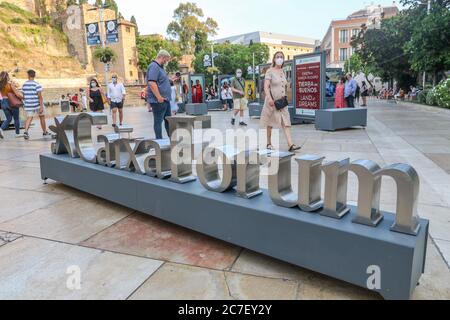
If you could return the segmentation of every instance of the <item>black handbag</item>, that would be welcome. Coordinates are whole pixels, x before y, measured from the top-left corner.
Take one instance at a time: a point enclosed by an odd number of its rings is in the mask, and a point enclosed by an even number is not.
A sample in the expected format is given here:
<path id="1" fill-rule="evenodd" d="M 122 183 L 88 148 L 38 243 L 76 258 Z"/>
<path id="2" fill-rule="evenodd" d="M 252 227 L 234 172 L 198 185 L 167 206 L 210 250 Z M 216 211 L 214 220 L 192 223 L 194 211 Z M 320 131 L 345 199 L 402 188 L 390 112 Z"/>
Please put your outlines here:
<path id="1" fill-rule="evenodd" d="M 289 104 L 287 96 L 284 96 L 283 98 L 276 100 L 274 98 L 270 89 L 270 95 L 271 93 L 272 100 L 274 100 L 275 107 L 278 111 L 282 110 L 288 106 Z"/>

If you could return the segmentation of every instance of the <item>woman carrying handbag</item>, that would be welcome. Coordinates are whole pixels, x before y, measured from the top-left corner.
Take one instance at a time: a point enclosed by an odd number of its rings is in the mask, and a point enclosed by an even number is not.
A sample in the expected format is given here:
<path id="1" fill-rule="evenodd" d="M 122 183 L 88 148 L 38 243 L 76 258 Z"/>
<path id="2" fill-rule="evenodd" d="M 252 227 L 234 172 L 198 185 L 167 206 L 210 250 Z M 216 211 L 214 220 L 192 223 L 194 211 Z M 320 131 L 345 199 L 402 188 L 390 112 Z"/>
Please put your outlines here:
<path id="1" fill-rule="evenodd" d="M 293 143 L 291 132 L 291 123 L 286 92 L 287 79 L 283 69 L 285 58 L 283 52 L 278 52 L 274 54 L 272 66 L 266 73 L 265 77 L 264 88 L 266 98 L 265 101 L 261 116 L 261 125 L 267 128 L 267 147 L 269 150 L 273 150 L 272 141 L 272 128 L 282 128 L 288 143 L 289 152 L 294 152 L 300 150 L 301 148 Z"/>
<path id="2" fill-rule="evenodd" d="M 6 130 L 9 126 L 12 120 L 14 120 L 14 122 L 16 137 L 20 137 L 20 109 L 23 105 L 23 96 L 21 92 L 11 83 L 9 75 L 7 72 L 4 71 L 0 73 L 0 91 L 3 98 L 1 102 L 1 107 L 5 114 L 6 118 L 2 125 L 0 129 L 0 139 L 4 138 L 3 130 Z"/>

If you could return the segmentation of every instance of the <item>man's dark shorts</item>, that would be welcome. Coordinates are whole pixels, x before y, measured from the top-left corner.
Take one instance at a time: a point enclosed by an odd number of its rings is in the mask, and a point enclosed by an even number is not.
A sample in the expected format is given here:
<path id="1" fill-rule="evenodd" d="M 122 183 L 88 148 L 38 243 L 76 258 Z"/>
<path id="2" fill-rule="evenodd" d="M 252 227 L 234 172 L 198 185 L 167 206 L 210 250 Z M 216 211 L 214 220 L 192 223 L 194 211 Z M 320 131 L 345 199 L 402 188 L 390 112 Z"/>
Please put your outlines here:
<path id="1" fill-rule="evenodd" d="M 123 102 L 118 102 L 120 103 L 115 102 L 111 102 L 111 109 L 116 109 L 114 108 L 123 109 Z"/>

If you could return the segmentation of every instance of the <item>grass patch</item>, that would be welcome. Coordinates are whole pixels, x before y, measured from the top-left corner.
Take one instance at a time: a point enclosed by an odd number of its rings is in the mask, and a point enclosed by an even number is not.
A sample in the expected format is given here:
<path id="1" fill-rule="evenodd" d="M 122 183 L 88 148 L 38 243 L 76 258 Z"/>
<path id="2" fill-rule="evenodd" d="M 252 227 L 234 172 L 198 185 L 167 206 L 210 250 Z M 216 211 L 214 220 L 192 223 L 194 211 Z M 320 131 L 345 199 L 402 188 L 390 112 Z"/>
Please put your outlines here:
<path id="1" fill-rule="evenodd" d="M 15 17 L 13 18 L 9 21 L 13 24 L 25 24 L 26 22 L 25 20 L 19 17 Z"/>
<path id="2" fill-rule="evenodd" d="M 7 2 L 3 2 L 1 3 L 0 4 L 0 8 L 3 8 L 14 12 L 21 15 L 25 16 L 29 16 L 30 14 L 30 13 L 23 9 L 11 3 Z"/>
<path id="3" fill-rule="evenodd" d="M 7 33 L 4 34 L 6 42 L 12 46 L 13 48 L 23 50 L 28 51 L 28 47 L 26 43 L 20 42 L 15 39 Z"/>

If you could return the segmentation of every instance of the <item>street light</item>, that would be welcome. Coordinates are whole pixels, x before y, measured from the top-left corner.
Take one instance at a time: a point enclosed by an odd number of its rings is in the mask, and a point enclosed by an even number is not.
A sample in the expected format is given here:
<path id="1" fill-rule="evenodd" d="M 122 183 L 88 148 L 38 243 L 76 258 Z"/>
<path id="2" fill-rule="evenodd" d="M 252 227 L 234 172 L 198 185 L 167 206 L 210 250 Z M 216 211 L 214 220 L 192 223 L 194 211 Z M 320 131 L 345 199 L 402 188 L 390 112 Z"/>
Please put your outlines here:
<path id="1" fill-rule="evenodd" d="M 427 7 L 427 15 L 430 15 L 431 11 L 431 1 L 433 0 L 428 0 Z M 426 71 L 424 71 L 423 76 L 423 90 L 425 90 L 426 82 Z"/>
<path id="2" fill-rule="evenodd" d="M 110 7 L 110 5 L 103 5 L 99 6 L 95 6 L 87 11 L 99 11 L 99 17 L 100 25 L 99 27 L 100 31 L 100 35 L 102 47 L 104 50 L 106 47 L 106 30 L 102 29 L 104 28 L 104 20 L 103 15 L 104 9 L 106 9 Z M 106 89 L 108 86 L 108 82 L 109 74 L 108 76 L 109 68 L 109 63 L 106 63 L 102 62 L 104 63 L 105 81 L 105 85 Z"/>

